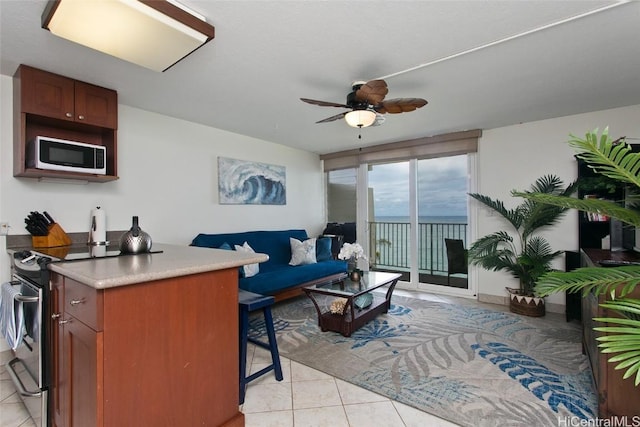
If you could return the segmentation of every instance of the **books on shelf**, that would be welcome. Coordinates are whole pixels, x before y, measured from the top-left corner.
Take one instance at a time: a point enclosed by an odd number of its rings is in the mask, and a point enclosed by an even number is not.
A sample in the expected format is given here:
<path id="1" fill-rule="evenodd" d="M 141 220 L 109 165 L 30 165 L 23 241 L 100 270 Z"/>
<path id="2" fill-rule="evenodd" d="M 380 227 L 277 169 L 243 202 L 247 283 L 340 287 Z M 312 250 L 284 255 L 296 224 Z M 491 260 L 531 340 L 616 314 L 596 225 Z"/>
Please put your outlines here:
<path id="1" fill-rule="evenodd" d="M 601 214 L 597 213 L 585 212 L 586 217 L 588 221 L 593 222 L 604 222 L 609 221 L 610 218 L 606 215 Z M 586 195 L 585 194 L 584 199 L 598 199 L 597 195 Z M 605 200 L 607 199 L 601 198 L 599 199 L 601 200 Z"/>

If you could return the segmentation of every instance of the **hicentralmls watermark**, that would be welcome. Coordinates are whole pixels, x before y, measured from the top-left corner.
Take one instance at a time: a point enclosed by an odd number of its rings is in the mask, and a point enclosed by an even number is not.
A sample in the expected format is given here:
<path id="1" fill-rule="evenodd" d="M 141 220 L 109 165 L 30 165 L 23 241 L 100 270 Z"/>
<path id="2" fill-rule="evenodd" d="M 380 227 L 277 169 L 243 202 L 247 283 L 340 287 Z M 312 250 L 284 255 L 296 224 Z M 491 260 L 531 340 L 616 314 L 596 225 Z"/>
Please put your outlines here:
<path id="1" fill-rule="evenodd" d="M 609 418 L 603 418 L 583 419 L 576 417 L 558 417 L 558 427 L 640 427 L 640 416 L 614 416 Z"/>

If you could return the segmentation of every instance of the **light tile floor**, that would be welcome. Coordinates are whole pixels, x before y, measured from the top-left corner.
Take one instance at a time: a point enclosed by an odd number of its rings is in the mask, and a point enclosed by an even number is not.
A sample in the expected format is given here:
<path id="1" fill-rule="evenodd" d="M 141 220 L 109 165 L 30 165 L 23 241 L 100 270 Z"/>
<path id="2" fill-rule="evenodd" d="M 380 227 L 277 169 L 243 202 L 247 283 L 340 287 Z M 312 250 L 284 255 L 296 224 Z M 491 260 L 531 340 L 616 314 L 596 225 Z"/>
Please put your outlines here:
<path id="1" fill-rule="evenodd" d="M 376 394 L 288 359 L 281 357 L 284 379 L 280 382 L 276 381 L 272 372 L 253 381 L 247 386 L 245 402 L 241 407 L 247 427 L 306 427 L 323 426 L 338 427 L 342 426 L 359 427 L 381 426 L 390 427 L 453 427 L 457 425 L 411 407 Z M 3 352 L 0 358 L 0 427 L 34 427 L 35 425 L 21 402 L 5 369 L 5 365 L 9 357 L 9 352 Z M 262 348 L 251 346 L 248 352 L 247 363 L 252 373 L 270 364 L 270 354 Z M 398 289 L 393 294 L 446 302 L 456 299 L 423 293 L 411 292 Z"/>

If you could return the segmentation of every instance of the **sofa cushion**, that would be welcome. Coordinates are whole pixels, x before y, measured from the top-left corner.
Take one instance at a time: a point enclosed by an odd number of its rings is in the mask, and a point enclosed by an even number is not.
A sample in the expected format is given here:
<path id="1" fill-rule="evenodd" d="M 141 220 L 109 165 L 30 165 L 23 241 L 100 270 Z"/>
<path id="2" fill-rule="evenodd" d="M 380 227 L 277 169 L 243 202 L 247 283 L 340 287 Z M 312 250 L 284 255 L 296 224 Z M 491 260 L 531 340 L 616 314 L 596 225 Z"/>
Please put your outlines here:
<path id="1" fill-rule="evenodd" d="M 331 259 L 313 264 L 290 266 L 291 252 L 290 237 L 304 242 L 308 237 L 305 230 L 283 230 L 281 231 L 260 231 L 219 234 L 200 234 L 193 239 L 191 246 L 218 248 L 226 242 L 231 246 L 242 245 L 246 242 L 258 253 L 269 255 L 269 260 L 259 264 L 259 273 L 252 277 L 240 277 L 239 282 L 239 287 L 247 291 L 267 295 L 274 295 L 278 293 L 311 281 L 347 272 L 347 262 Z"/>
<path id="2" fill-rule="evenodd" d="M 345 261 L 331 260 L 313 264 L 309 264 L 297 266 L 281 265 L 277 268 L 267 272 L 261 270 L 259 274 L 253 277 L 239 279 L 239 288 L 252 292 L 265 295 L 272 295 L 280 291 L 317 279 L 339 273 L 345 273 L 347 269 L 347 265 Z"/>
<path id="3" fill-rule="evenodd" d="M 219 246 L 219 249 L 228 250 L 234 250 L 229 243 L 225 242 Z"/>
<path id="4" fill-rule="evenodd" d="M 312 238 L 302 241 L 290 237 L 291 252 L 292 254 L 289 265 L 294 266 L 316 263 L 316 238 Z"/>
<path id="5" fill-rule="evenodd" d="M 193 239 L 191 245 L 204 247 L 217 248 L 225 242 L 231 245 L 242 245 L 246 241 L 253 248 L 256 253 L 262 253 L 269 255 L 269 260 L 260 264 L 260 272 L 268 272 L 283 265 L 287 266 L 291 258 L 291 250 L 289 238 L 294 238 L 302 241 L 309 238 L 305 230 L 291 229 L 293 230 L 262 231 L 216 234 L 200 234 Z"/>
<path id="6" fill-rule="evenodd" d="M 233 251 L 234 249 L 226 242 L 223 243 L 223 244 L 218 247 L 218 249 L 227 250 Z M 239 267 L 239 277 L 244 277 L 244 267 Z"/>
<path id="7" fill-rule="evenodd" d="M 329 237 L 322 237 L 316 239 L 316 261 L 319 262 L 325 261 L 333 259 L 332 256 L 332 239 Z"/>
<path id="8" fill-rule="evenodd" d="M 259 263 L 254 263 L 252 264 L 247 264 L 242 267 L 244 273 L 244 277 L 252 277 L 259 273 Z M 255 252 L 247 242 L 245 241 L 243 245 L 235 245 L 235 250 L 239 252 L 254 254 Z"/>

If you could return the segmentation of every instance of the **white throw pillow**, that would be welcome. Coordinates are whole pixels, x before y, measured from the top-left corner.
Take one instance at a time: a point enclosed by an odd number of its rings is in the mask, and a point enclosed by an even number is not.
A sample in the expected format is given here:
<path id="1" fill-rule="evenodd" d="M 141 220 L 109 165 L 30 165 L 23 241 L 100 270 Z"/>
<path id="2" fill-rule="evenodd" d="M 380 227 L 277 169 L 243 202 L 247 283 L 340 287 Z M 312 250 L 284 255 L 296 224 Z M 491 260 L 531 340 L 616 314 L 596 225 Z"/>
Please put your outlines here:
<path id="1" fill-rule="evenodd" d="M 259 263 L 254 263 L 256 264 L 252 264 L 244 265 L 243 268 L 244 272 L 244 276 L 248 278 L 254 276 L 259 273 Z M 256 253 L 246 241 L 242 246 L 238 245 L 234 245 L 236 251 L 240 252 L 249 253 Z"/>
<path id="2" fill-rule="evenodd" d="M 290 238 L 291 251 L 292 255 L 290 260 L 289 265 L 295 266 L 300 265 L 311 264 L 316 263 L 316 238 L 307 239 L 303 242 L 293 238 Z"/>

